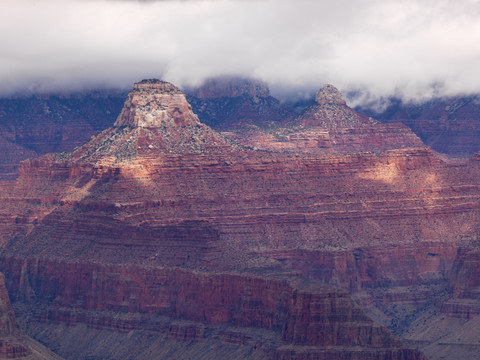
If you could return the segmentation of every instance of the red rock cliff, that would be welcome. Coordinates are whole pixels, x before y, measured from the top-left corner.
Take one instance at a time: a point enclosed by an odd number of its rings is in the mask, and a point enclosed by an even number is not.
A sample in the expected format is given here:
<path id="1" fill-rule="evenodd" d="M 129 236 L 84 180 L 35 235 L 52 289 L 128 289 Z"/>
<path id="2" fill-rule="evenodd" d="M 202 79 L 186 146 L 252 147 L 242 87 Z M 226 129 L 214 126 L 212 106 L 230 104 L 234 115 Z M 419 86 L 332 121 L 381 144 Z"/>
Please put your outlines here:
<path id="1" fill-rule="evenodd" d="M 34 294 L 37 300 L 54 306 L 47 316 L 52 320 L 69 322 L 69 313 L 56 313 L 54 309 L 62 308 L 120 312 L 160 314 L 176 319 L 183 319 L 209 324 L 229 323 L 242 328 L 262 328 L 281 333 L 282 342 L 302 351 L 312 355 L 327 347 L 331 351 L 348 355 L 352 348 L 362 352 L 366 359 L 389 359 L 384 355 L 389 352 L 401 359 L 423 359 L 421 353 L 402 348 L 398 340 L 384 328 L 370 320 L 352 300 L 346 291 L 312 283 L 305 283 L 296 279 L 291 280 L 250 275 L 201 273 L 177 269 L 143 268 L 136 266 L 107 266 L 95 264 L 63 263 L 45 260 L 27 261 L 10 258 L 5 261 L 9 266 L 8 272 L 12 285 L 12 290 L 21 300 L 32 301 L 30 296 L 25 299 L 25 294 Z M 285 352 L 282 348 L 274 351 L 279 356 Z"/>
<path id="2" fill-rule="evenodd" d="M 327 344 L 349 349 L 347 354 L 354 354 L 356 346 L 366 347 L 372 358 L 408 358 L 408 354 L 385 329 L 373 323 L 355 306 L 344 291 L 304 286 L 277 279 L 293 273 L 346 287 L 353 291 L 365 291 L 390 286 L 412 286 L 420 282 L 434 286 L 446 280 L 457 244 L 467 244 L 479 234 L 479 167 L 477 162 L 449 164 L 443 161 L 427 148 L 413 148 L 378 153 L 324 155 L 271 153 L 248 150 L 232 144 L 210 128 L 173 119 L 164 122 L 163 108 L 156 103 L 149 106 L 160 109 L 150 127 L 143 127 L 134 122 L 139 110 L 147 118 L 148 111 L 142 88 L 131 95 L 125 122 L 104 132 L 70 155 L 47 156 L 22 163 L 19 177 L 7 201 L 0 203 L 0 214 L 7 220 L 1 229 L 5 237 L 2 263 L 18 299 L 46 302 L 60 320 L 59 308 L 79 307 L 87 311 L 156 313 L 197 322 L 230 323 L 239 327 L 258 327 L 280 333 L 287 348 L 278 350 L 278 356 L 304 357 L 322 353 Z M 150 97 L 153 102 L 174 97 L 173 106 L 182 95 L 165 83 L 147 82 L 144 87 L 157 89 L 162 95 Z M 380 293 L 386 299 L 418 301 L 404 294 Z M 269 274 L 273 276 L 241 275 L 237 272 Z"/>
<path id="3" fill-rule="evenodd" d="M 285 151 L 327 153 L 339 153 L 365 151 L 382 151 L 399 148 L 423 146 L 422 141 L 409 129 L 405 126 L 400 124 L 385 125 L 348 107 L 341 93 L 334 86 L 327 84 L 317 92 L 315 102 L 302 113 L 285 121 L 283 126 L 270 124 L 267 128 L 247 127 L 236 129 L 231 129 L 227 135 L 239 142 L 260 149 L 275 151 Z"/>
<path id="4" fill-rule="evenodd" d="M 0 358 L 5 359 L 24 359 L 31 354 L 25 339 L 16 321 L 14 313 L 10 305 L 9 297 L 5 285 L 5 276 L 0 272 Z"/>

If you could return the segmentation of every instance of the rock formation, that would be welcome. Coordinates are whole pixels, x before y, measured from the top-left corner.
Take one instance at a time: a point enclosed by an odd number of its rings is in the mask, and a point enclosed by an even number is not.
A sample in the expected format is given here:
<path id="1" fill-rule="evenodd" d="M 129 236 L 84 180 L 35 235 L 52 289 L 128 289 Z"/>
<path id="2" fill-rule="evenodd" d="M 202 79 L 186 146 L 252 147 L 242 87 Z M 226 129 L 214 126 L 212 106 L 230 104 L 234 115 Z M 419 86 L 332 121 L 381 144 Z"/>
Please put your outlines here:
<path id="1" fill-rule="evenodd" d="M 273 123 L 278 123 L 292 117 L 293 113 L 272 96 L 268 87 L 265 83 L 260 81 L 246 78 L 234 77 L 221 77 L 207 80 L 199 87 L 186 89 L 187 97 L 195 112 L 199 117 L 202 122 L 218 130 L 241 129 L 245 127 L 259 125 L 267 125 Z"/>
<path id="2" fill-rule="evenodd" d="M 389 105 L 381 112 L 372 110 L 367 107 L 359 108 L 361 112 L 367 113 L 385 123 L 403 123 L 412 129 L 425 143 L 436 151 L 456 156 L 467 156 L 480 151 L 480 103 L 478 94 L 469 96 L 463 96 L 440 98 L 436 98 L 426 101 L 417 101 L 405 102 L 399 99 L 389 99 Z"/>
<path id="3" fill-rule="evenodd" d="M 238 150 L 240 147 L 233 144 L 222 136 L 200 122 L 182 92 L 172 84 L 157 80 L 145 80 L 134 85 L 134 89 L 130 93 L 120 114 L 112 127 L 107 129 L 80 148 L 74 151 L 72 155 L 72 160 L 91 161 L 95 159 L 101 160 L 111 157 L 118 159 L 134 158 L 139 155 L 153 155 L 167 153 L 187 153 L 220 152 Z"/>
<path id="4" fill-rule="evenodd" d="M 425 359 L 419 351 L 406 348 L 386 328 L 373 322 L 338 285 L 360 293 L 382 286 L 393 275 L 395 287 L 409 286 L 423 276 L 428 286 L 437 286 L 436 274 L 448 271 L 448 263 L 429 258 L 406 278 L 399 262 L 385 260 L 384 246 L 405 246 L 397 252 L 413 256 L 419 251 L 411 244 L 428 239 L 433 245 L 424 247 L 421 257 L 446 239 L 471 237 L 478 234 L 478 164 L 471 162 L 468 175 L 460 165 L 449 166 L 427 148 L 393 150 L 378 156 L 370 153 L 326 155 L 292 154 L 255 151 L 234 144 L 198 121 L 175 86 L 160 81 L 143 81 L 134 87 L 116 124 L 70 154 L 50 155 L 21 163 L 19 177 L 0 205 L 2 247 L 0 267 L 7 274 L 8 284 L 17 302 L 28 306 L 33 315 L 24 320 L 33 328 L 38 321 L 120 331 L 156 331 L 166 335 L 162 342 L 167 348 L 177 341 L 205 341 L 211 344 L 209 358 L 222 358 L 218 347 L 223 341 L 266 359 Z M 153 358 L 172 358 L 172 354 L 152 353 Z M 370 291 L 364 301 L 374 303 L 375 292 Z M 450 258 L 449 246 L 439 256 Z M 435 273 L 430 283 L 425 274 Z M 339 266 L 323 267 L 330 262 Z"/>
<path id="5" fill-rule="evenodd" d="M 345 100 L 341 94 L 334 86 L 327 84 L 317 92 L 315 102 L 298 116 L 285 120 L 284 125 L 272 124 L 268 127 L 252 127 L 240 130 L 233 130 L 227 135 L 239 142 L 260 149 L 275 151 L 293 151 L 331 153 L 340 153 L 364 151 L 383 151 L 392 149 L 423 146 L 421 140 L 405 126 L 400 124 L 386 125 L 355 111 L 347 106 Z"/>
<path id="6" fill-rule="evenodd" d="M 0 99 L 0 179 L 15 179 L 18 163 L 22 160 L 53 152 L 71 151 L 76 147 L 82 145 L 94 135 L 112 124 L 119 112 L 125 100 L 126 94 L 118 91 L 93 91 L 88 93 L 64 95 L 54 94 L 7 98 Z"/>
<path id="7" fill-rule="evenodd" d="M 171 83 L 155 80 L 145 80 L 134 85 L 133 91 L 129 93 L 128 97 L 122 110 L 114 125 L 116 127 L 128 126 L 131 127 L 152 128 L 161 127 L 185 127 L 199 124 L 198 118 L 194 114 L 183 93 Z"/>
<path id="8" fill-rule="evenodd" d="M 346 102 L 342 94 L 332 85 L 326 84 L 318 91 L 315 97 L 315 103 L 308 108 L 294 121 L 305 127 L 312 126 L 316 126 L 327 129 L 355 128 L 365 126 L 378 125 L 379 122 L 355 111 L 347 106 Z"/>
<path id="9" fill-rule="evenodd" d="M 7 291 L 5 287 L 5 280 L 4 275 L 0 273 L 0 358 L 24 358 L 31 353 L 30 352 L 24 338 L 16 321 L 15 316 L 11 307 Z"/>
<path id="10" fill-rule="evenodd" d="M 261 81 L 247 78 L 235 77 L 218 77 L 207 79 L 200 87 L 189 88 L 186 90 L 189 95 L 201 99 L 209 99 L 226 97 L 229 98 L 233 98 L 245 95 L 254 98 L 266 98 L 270 96 L 270 91 L 267 84 Z"/>
<path id="11" fill-rule="evenodd" d="M 9 140 L 4 137 L 0 136 L 0 180 L 11 180 L 16 178 L 18 164 L 20 161 L 38 156 L 36 152 L 27 149 Z"/>
<path id="12" fill-rule="evenodd" d="M 17 323 L 14 312 L 11 307 L 9 297 L 5 285 L 5 276 L 0 272 L 0 359 L 38 360 L 63 360 L 58 356 L 57 356 L 33 340 L 24 335 Z"/>

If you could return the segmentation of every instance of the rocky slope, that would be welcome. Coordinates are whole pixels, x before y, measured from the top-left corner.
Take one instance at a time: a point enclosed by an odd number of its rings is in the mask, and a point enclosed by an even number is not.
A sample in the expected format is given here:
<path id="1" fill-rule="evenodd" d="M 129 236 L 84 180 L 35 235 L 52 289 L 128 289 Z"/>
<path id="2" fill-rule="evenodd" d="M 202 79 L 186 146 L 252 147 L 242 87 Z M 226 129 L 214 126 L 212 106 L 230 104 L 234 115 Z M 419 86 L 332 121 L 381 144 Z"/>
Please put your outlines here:
<path id="1" fill-rule="evenodd" d="M 0 272 L 0 359 L 38 360 L 63 360 L 59 357 L 34 340 L 24 335 L 17 323 L 14 312 L 11 307 L 9 297 L 5 285 L 5 276 Z"/>
<path id="2" fill-rule="evenodd" d="M 428 286 L 440 286 L 452 260 L 449 245 L 432 261 L 425 253 L 446 240 L 466 243 L 478 233 L 478 164 L 472 163 L 467 174 L 462 167 L 446 164 L 426 148 L 395 150 L 382 154 L 305 155 L 260 152 L 237 146 L 199 122 L 183 96 L 174 85 L 157 81 L 144 81 L 134 86 L 116 123 L 71 154 L 50 155 L 21 163 L 18 179 L 0 203 L 2 247 L 0 266 L 7 276 L 9 288 L 19 305 L 28 307 L 25 327 L 41 339 L 69 353 L 61 343 L 42 332 L 40 324 L 69 324 L 77 330 L 83 324 L 92 329 L 143 334 L 145 349 L 160 343 L 171 351 L 160 356 L 160 350 L 152 351 L 149 358 L 175 358 L 175 341 L 204 342 L 212 345 L 207 353 L 203 346 L 192 346 L 209 358 L 248 354 L 267 359 L 423 359 L 421 352 L 403 347 L 395 336 L 369 318 L 338 285 L 356 292 L 366 291 L 365 303 L 373 303 L 374 293 L 393 274 L 399 278 L 391 283 L 396 287 L 415 285 L 418 278 L 424 278 Z M 403 244 L 406 250 L 398 249 L 399 254 L 417 254 L 413 244 L 420 240 L 432 242 L 420 254 L 427 257 L 426 264 L 410 271 L 411 282 L 406 281 L 399 263 L 379 260 L 385 258 L 384 247 Z M 77 358 L 105 358 L 83 351 Z M 145 331 L 161 333 L 162 339 L 145 336 Z M 105 355 L 102 338 L 95 346 Z M 338 259 L 333 270 L 323 265 Z M 413 301 L 409 291 L 400 298 Z M 377 275 L 371 270 L 381 264 Z"/>
<path id="3" fill-rule="evenodd" d="M 29 158 L 33 158 L 39 156 L 36 152 L 25 148 L 9 140 L 4 137 L 0 136 L 0 180 L 12 180 L 16 178 L 18 165 L 22 160 Z"/>
<path id="4" fill-rule="evenodd" d="M 91 137 L 112 124 L 121 109 L 127 93 L 116 91 L 93 91 L 85 94 L 57 95 L 4 98 L 0 99 L 0 146 L 2 157 L 0 161 L 0 179 L 10 179 L 15 177 L 17 166 L 21 160 L 52 152 L 71 151 L 77 146 L 83 145 Z"/>
<path id="5" fill-rule="evenodd" d="M 10 265 L 9 276 L 12 280 L 12 290 L 20 299 L 29 293 L 28 300 L 44 301 L 44 305 L 35 312 L 35 317 L 47 322 L 73 325 L 83 323 L 92 328 L 115 330 L 121 332 L 148 330 L 167 335 L 171 341 L 215 342 L 220 336 L 223 344 L 240 345 L 253 351 L 257 345 L 267 358 L 300 358 L 296 353 L 309 357 L 322 352 L 330 359 L 333 353 L 343 359 L 358 353 L 365 359 L 383 359 L 386 353 L 400 359 L 424 359 L 419 352 L 403 348 L 398 339 L 381 326 L 372 322 L 352 300 L 346 291 L 311 282 L 305 283 L 296 279 L 222 273 L 202 273 L 178 269 L 73 263 L 63 263 L 45 260 L 26 262 L 8 259 Z M 225 334 L 218 327 L 223 324 L 231 327 Z M 213 348 L 211 354 L 212 358 L 218 358 Z"/>
<path id="6" fill-rule="evenodd" d="M 200 153 L 237 151 L 242 149 L 200 122 L 198 118 L 193 112 L 183 93 L 175 86 L 166 82 L 150 80 L 145 80 L 134 85 L 134 89 L 130 93 L 120 114 L 112 127 L 107 129 L 83 146 L 72 153 L 70 159 L 75 161 L 90 162 L 112 158 L 118 160 L 143 156 L 173 153 Z"/>
<path id="7" fill-rule="evenodd" d="M 327 84 L 317 92 L 315 102 L 299 115 L 285 120 L 283 125 L 272 123 L 261 126 L 252 126 L 239 129 L 232 129 L 227 135 L 239 142 L 260 149 L 275 151 L 337 153 L 368 151 L 378 152 L 392 149 L 423 146 L 421 140 L 406 126 L 399 124 L 386 125 L 359 113 L 348 107 L 344 98 L 336 88 Z"/>
<path id="8" fill-rule="evenodd" d="M 202 122 L 218 130 L 238 129 L 247 126 L 276 124 L 289 118 L 293 117 L 293 112 L 283 105 L 276 99 L 270 95 L 270 91 L 267 85 L 260 81 L 246 78 L 234 77 L 221 77 L 210 79 L 204 82 L 201 86 L 193 88 L 186 89 L 187 99 Z"/>
<path id="9" fill-rule="evenodd" d="M 362 112 L 367 113 L 385 123 L 403 123 L 409 127 L 428 145 L 437 151 L 456 156 L 472 155 L 480 150 L 480 104 L 478 96 L 459 96 L 447 98 L 437 98 L 424 102 L 403 102 L 399 99 L 390 99 L 390 104 L 383 112 L 377 112 L 367 108 L 358 108 Z"/>

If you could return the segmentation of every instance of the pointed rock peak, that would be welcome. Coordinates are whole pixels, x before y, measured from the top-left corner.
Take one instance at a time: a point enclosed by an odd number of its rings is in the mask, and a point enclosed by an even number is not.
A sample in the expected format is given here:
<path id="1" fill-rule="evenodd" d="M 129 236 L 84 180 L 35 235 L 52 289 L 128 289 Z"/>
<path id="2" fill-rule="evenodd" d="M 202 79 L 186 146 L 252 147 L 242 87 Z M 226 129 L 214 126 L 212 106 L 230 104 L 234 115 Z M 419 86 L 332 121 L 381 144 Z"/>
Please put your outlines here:
<path id="1" fill-rule="evenodd" d="M 129 94 L 122 110 L 114 125 L 116 127 L 120 127 L 124 126 L 150 128 L 197 125 L 199 122 L 198 117 L 194 114 L 190 105 L 187 101 L 184 94 L 174 85 L 168 82 L 155 79 L 148 79 L 135 84 L 132 91 Z"/>
<path id="2" fill-rule="evenodd" d="M 325 84 L 317 93 L 315 99 L 315 103 L 322 105 L 327 104 L 331 104 L 346 105 L 346 101 L 341 93 L 337 88 L 330 84 Z"/>

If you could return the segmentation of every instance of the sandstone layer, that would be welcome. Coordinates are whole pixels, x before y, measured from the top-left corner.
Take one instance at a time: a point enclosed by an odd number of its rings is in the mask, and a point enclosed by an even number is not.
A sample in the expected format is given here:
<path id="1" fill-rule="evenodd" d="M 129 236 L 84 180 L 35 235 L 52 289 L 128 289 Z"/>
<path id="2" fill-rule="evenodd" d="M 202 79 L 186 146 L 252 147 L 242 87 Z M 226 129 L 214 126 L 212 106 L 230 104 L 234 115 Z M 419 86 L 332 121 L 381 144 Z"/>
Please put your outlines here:
<path id="1" fill-rule="evenodd" d="M 71 151 L 77 146 L 81 146 L 94 135 L 112 124 L 120 111 L 125 100 L 126 93 L 118 91 L 91 91 L 93 92 L 63 95 L 57 94 L 4 98 L 0 99 L 0 157 L 0 179 L 10 179 L 15 178 L 18 164 L 21 160 L 52 152 Z"/>
<path id="2" fill-rule="evenodd" d="M 426 101 L 419 101 L 405 102 L 398 99 L 389 99 L 389 104 L 386 109 L 380 112 L 365 108 L 360 108 L 359 111 L 369 114 L 386 123 L 403 123 L 413 130 L 425 143 L 437 151 L 455 156 L 469 156 L 480 151 L 480 103 L 478 95 L 463 96 L 440 98 L 436 98 Z"/>
<path id="3" fill-rule="evenodd" d="M 24 335 L 17 323 L 14 312 L 11 307 L 8 293 L 5 287 L 5 276 L 0 272 L 0 359 L 38 360 L 63 360 L 61 358 L 44 347 L 32 339 Z"/>
<path id="4" fill-rule="evenodd" d="M 297 116 L 285 119 L 282 125 L 278 123 L 271 123 L 260 126 L 253 125 L 229 129 L 225 134 L 236 141 L 255 148 L 272 151 L 295 152 L 331 153 L 344 153 L 370 151 L 379 152 L 392 149 L 423 146 L 422 142 L 412 131 L 402 124 L 385 125 L 376 120 L 359 113 L 347 106 L 346 102 L 341 93 L 334 86 L 327 84 L 317 92 L 314 103 Z"/>
<path id="5" fill-rule="evenodd" d="M 280 101 L 271 96 L 268 86 L 263 82 L 256 80 L 246 78 L 234 77 L 221 77 L 207 80 L 200 86 L 186 90 L 188 102 L 192 104 L 194 111 L 199 117 L 201 121 L 217 130 L 226 130 L 233 129 L 240 130 L 252 126 L 270 126 L 281 122 L 294 116 L 292 111 L 280 103 Z"/>
<path id="6" fill-rule="evenodd" d="M 168 334 L 169 339 L 177 341 L 209 341 L 222 333 L 215 329 L 218 324 L 228 324 L 233 332 L 224 332 L 222 342 L 250 347 L 263 347 L 263 351 L 272 358 L 302 359 L 306 356 L 313 357 L 318 353 L 337 354 L 334 358 L 346 359 L 361 353 L 361 359 L 424 359 L 420 352 L 403 348 L 398 339 L 383 327 L 373 322 L 352 300 L 348 292 L 310 281 L 306 283 L 302 279 L 222 273 L 204 273 L 168 268 L 70 263 L 45 260 L 29 261 L 5 258 L 10 268 L 6 270 L 12 280 L 12 292 L 17 294 L 18 300 L 43 303 L 43 310 L 37 310 L 36 317 L 48 322 L 74 325 L 80 323 L 98 329 L 110 329 L 122 332 L 146 329 Z M 253 334 L 261 334 L 254 329 L 264 329 L 263 338 L 252 338 Z M 124 318 L 112 317 L 111 313 L 125 314 Z M 167 316 L 163 321 L 157 316 Z M 176 319 L 188 322 L 177 323 Z M 92 311 L 98 314 L 92 317 Z"/>
<path id="7" fill-rule="evenodd" d="M 9 288 L 16 300 L 29 306 L 36 320 L 120 331 L 157 329 L 168 334 L 169 340 L 214 341 L 220 325 L 234 327 L 233 335 L 221 335 L 253 351 L 260 345 L 268 358 L 289 359 L 323 358 L 334 359 L 423 359 L 421 352 L 405 348 L 386 328 L 373 322 L 352 300 L 348 292 L 331 286 L 343 286 L 357 292 L 383 284 L 384 278 L 395 272 L 388 261 L 375 277 L 370 269 L 377 262 L 355 248 L 371 246 L 371 254 L 381 253 L 379 246 L 416 243 L 419 237 L 437 243 L 453 236 L 464 242 L 477 234 L 478 188 L 476 184 L 478 165 L 472 162 L 470 176 L 460 173 L 461 166 L 450 166 L 425 148 L 395 150 L 381 154 L 308 155 L 272 153 L 250 150 L 234 144 L 198 121 L 181 92 L 173 85 L 158 81 L 143 81 L 135 86 L 115 124 L 70 154 L 50 155 L 23 162 L 19 169 L 19 177 L 1 204 L 3 250 L 0 265 L 7 275 Z M 449 265 L 434 261 L 412 272 L 410 284 L 399 275 L 396 284 L 409 285 L 430 268 L 434 272 L 447 271 Z M 333 273 L 322 272 L 323 265 L 338 255 L 353 272 L 340 272 L 341 260 Z M 258 345 L 251 339 L 258 329 L 264 332 Z M 469 228 L 460 227 L 459 218 L 472 221 Z M 309 270 L 308 257 L 318 258 Z M 155 316 L 163 316 L 167 319 L 156 324 Z M 452 185 L 451 180 L 463 179 L 463 184 Z M 444 256 L 451 256 L 447 245 Z M 187 321 L 183 326 L 173 320 Z"/>

